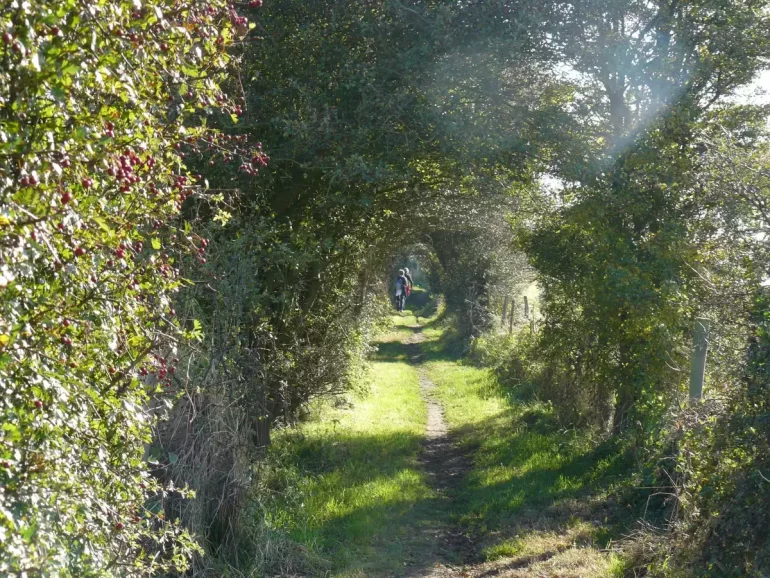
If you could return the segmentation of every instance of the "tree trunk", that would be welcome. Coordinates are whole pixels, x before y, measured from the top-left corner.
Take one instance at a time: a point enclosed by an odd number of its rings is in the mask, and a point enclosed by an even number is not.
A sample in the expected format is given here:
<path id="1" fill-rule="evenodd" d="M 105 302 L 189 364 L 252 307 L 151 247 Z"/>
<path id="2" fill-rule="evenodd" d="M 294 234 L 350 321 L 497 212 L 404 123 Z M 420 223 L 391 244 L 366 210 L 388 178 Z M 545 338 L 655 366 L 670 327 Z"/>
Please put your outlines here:
<path id="1" fill-rule="evenodd" d="M 312 264 L 308 277 L 307 284 L 307 289 L 302 304 L 302 310 L 306 315 L 310 310 L 321 289 L 322 284 L 320 276 L 323 268 L 320 260 L 316 260 Z"/>
<path id="2" fill-rule="evenodd" d="M 358 294 L 356 303 L 354 309 L 354 314 L 356 318 L 360 317 L 363 312 L 364 304 L 365 306 L 368 284 L 368 270 L 365 265 L 359 270 L 357 282 L 358 286 Z"/>
<path id="3" fill-rule="evenodd" d="M 628 313 L 624 310 L 621 315 L 619 385 L 617 389 L 615 407 L 613 418 L 613 434 L 617 435 L 625 431 L 629 424 L 629 417 L 636 401 L 637 394 L 634 379 L 633 370 L 631 345 L 628 341 L 628 337 L 623 330 L 623 325 L 628 317 Z"/>

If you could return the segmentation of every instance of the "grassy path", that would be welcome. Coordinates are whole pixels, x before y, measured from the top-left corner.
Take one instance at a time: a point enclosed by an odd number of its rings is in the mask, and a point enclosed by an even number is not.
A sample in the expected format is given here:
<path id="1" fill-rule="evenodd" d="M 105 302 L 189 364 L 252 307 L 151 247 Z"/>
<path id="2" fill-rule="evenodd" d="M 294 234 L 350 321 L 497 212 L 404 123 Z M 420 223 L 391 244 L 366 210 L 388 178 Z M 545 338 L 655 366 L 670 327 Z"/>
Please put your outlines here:
<path id="1" fill-rule="evenodd" d="M 622 483 L 626 462 L 619 448 L 598 444 L 577 433 L 560 431 L 546 406 L 519 401 L 498 386 L 486 370 L 461 364 L 449 354 L 445 336 L 434 318 L 396 317 L 391 331 L 382 337 L 372 364 L 372 386 L 343 403 L 317 408 L 309 422 L 283 432 L 272 449 L 276 500 L 268 505 L 272 526 L 286 533 L 318 562 L 303 575 L 348 577 L 403 576 L 425 577 L 474 576 L 620 577 L 623 562 L 608 548 L 628 524 L 610 497 L 613 486 Z"/>
<path id="2" fill-rule="evenodd" d="M 433 515 L 437 522 L 430 537 L 431 551 L 422 553 L 420 567 L 411 568 L 410 575 L 431 578 L 456 575 L 456 568 L 478 560 L 479 554 L 474 541 L 457 522 L 455 507 L 463 481 L 472 469 L 472 459 L 469 451 L 460 444 L 460 440 L 450 430 L 445 419 L 443 406 L 437 395 L 437 388 L 422 366 L 423 351 L 421 345 L 425 340 L 421 326 L 412 326 L 414 334 L 405 340 L 409 362 L 417 366 L 421 396 L 427 409 L 425 436 L 419 455 L 419 461 L 432 487 L 441 500 L 440 509 L 434 510 Z"/>

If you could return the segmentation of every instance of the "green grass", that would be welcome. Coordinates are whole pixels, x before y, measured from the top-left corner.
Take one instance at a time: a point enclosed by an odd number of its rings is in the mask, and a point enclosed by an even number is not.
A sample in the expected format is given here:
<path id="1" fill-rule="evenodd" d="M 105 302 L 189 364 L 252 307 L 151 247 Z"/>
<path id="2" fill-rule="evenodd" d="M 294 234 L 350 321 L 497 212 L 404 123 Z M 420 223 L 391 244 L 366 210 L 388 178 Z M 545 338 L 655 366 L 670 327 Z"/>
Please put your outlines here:
<path id="1" fill-rule="evenodd" d="M 404 312 L 394 312 L 391 318 L 392 327 L 391 331 L 402 331 L 419 325 L 423 327 L 430 327 L 443 319 L 444 311 L 443 303 L 441 298 L 432 295 L 420 287 L 416 286 L 412 288 L 412 293 L 407 300 Z"/>
<path id="2" fill-rule="evenodd" d="M 390 574 L 402 568 L 414 540 L 407 532 L 421 524 L 425 514 L 415 506 L 435 498 L 415 460 L 425 427 L 425 408 L 420 398 L 417 374 L 414 368 L 401 363 L 374 363 L 373 371 L 377 378 L 366 398 L 352 398 L 350 407 L 334 408 L 329 405 L 315 410 L 316 418 L 294 429 L 287 429 L 279 434 L 271 451 L 273 460 L 282 466 L 273 473 L 279 497 L 273 504 L 271 515 L 273 525 L 288 532 L 292 539 L 311 548 L 331 561 L 332 570 L 339 576 Z"/>
<path id="3" fill-rule="evenodd" d="M 617 515 L 617 507 L 610 496 L 615 485 L 627 483 L 628 458 L 620 445 L 612 443 L 597 443 L 588 432 L 562 431 L 547 405 L 521 402 L 500 387 L 488 370 L 437 359 L 426 364 L 428 375 L 436 384 L 449 426 L 460 434 L 460 441 L 473 451 L 474 467 L 466 479 L 459 497 L 462 507 L 459 521 L 478 537 L 488 560 L 512 557 L 523 562 L 544 557 L 562 565 L 559 569 L 543 569 L 543 575 L 568 575 L 611 576 L 620 563 L 613 557 L 600 551 L 632 521 Z M 567 551 L 580 548 L 580 556 L 571 556 Z"/>
<path id="4" fill-rule="evenodd" d="M 518 563 L 525 575 L 606 577 L 622 575 L 623 561 L 602 550 L 624 530 L 626 522 L 611 498 L 613 486 L 623 484 L 628 464 L 620 445 L 596 442 L 587 432 L 562 431 L 547 405 L 521 401 L 501 387 L 488 370 L 464 364 L 456 358 L 460 343 L 447 327 L 440 302 L 417 289 L 406 313 L 393 315 L 391 328 L 380 336 L 371 371 L 374 380 L 368 392 L 333 405 L 331 401 L 316 404 L 310 421 L 279 432 L 270 453 L 269 467 L 260 473 L 264 486 L 261 493 L 273 497 L 263 501 L 269 524 L 315 555 L 330 561 L 326 569 L 333 576 L 401 576 L 428 562 L 436 546 L 430 543 L 431 530 L 457 523 L 475 538 L 485 559 Z M 419 392 L 418 369 L 408 363 L 406 338 L 421 332 L 422 370 L 437 384 L 436 393 L 444 405 L 446 421 L 472 457 L 473 468 L 451 497 L 435 495 L 416 460 L 425 431 L 426 409 Z"/>

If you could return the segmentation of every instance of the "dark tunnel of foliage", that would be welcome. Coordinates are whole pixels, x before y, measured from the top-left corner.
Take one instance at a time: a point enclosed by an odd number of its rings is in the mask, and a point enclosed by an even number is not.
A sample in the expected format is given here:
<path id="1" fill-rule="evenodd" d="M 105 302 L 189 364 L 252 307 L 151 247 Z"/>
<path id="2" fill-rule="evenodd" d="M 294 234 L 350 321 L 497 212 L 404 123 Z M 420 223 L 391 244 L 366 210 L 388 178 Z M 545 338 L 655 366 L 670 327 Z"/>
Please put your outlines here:
<path id="1" fill-rule="evenodd" d="M 536 281 L 542 292 L 537 333 L 490 352 L 501 383 L 525 383 L 554 404 L 561 423 L 621 437 L 633 447 L 645 484 L 670 484 L 675 499 L 663 504 L 670 540 L 645 562 L 651 575 L 703 575 L 698 568 L 735 568 L 740 576 L 770 573 L 766 520 L 770 505 L 767 300 L 770 162 L 765 107 L 737 103 L 730 96 L 753 79 L 770 58 L 770 2 L 765 0 L 553 1 L 532 0 L 379 2 L 274 0 L 231 6 L 219 1 L 77 2 L 36 1 L 1 6 L 4 30 L 0 71 L 0 488 L 0 572 L 76 576 L 142 575 L 187 571 L 212 576 L 265 536 L 249 503 L 258 464 L 276 427 L 292 424 L 311 399 L 345 393 L 356 382 L 388 303 L 393 270 L 409 256 L 418 259 L 464 340 L 494 339 L 503 295 Z M 694 318 L 712 318 L 707 402 L 687 408 L 687 377 Z"/>

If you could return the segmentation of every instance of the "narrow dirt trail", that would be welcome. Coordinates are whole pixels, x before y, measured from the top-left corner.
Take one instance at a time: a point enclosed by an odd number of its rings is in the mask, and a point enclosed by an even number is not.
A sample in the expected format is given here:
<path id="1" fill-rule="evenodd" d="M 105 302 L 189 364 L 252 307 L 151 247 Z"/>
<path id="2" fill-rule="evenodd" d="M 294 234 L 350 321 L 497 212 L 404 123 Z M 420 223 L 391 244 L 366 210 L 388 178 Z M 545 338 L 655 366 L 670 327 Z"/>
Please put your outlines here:
<path id="1" fill-rule="evenodd" d="M 509 540 L 522 537 L 518 551 L 490 560 L 485 559 L 484 551 L 501 538 L 478 533 L 457 522 L 460 516 L 468 511 L 468 499 L 475 487 L 467 481 L 476 466 L 472 448 L 460 438 L 464 434 L 453 432 L 448 426 L 437 387 L 430 379 L 427 367 L 423 366 L 428 351 L 422 325 L 409 326 L 412 334 L 402 342 L 408 362 L 417 372 L 421 397 L 427 411 L 425 434 L 418 456 L 419 463 L 436 498 L 416 507 L 422 509 L 416 519 L 423 521 L 408 531 L 404 571 L 386 575 L 413 578 L 596 578 L 610 575 L 611 557 L 608 552 L 599 550 L 593 536 L 594 528 L 601 526 L 600 516 L 605 514 L 604 508 L 594 512 L 590 497 L 562 500 L 561 506 L 544 505 L 540 508 L 523 507 L 516 517 L 509 520 Z M 536 490 L 529 490 L 533 501 L 543 502 Z M 544 484 L 554 483 L 544 477 Z"/>
<path id="2" fill-rule="evenodd" d="M 424 340 L 419 327 L 414 327 L 415 332 L 406 343 L 409 362 L 417 367 L 419 376 L 420 392 L 427 408 L 426 438 L 421 450 L 419 459 L 433 489 L 447 502 L 447 506 L 450 511 L 459 485 L 472 468 L 471 456 L 459 446 L 455 437 L 450 432 L 445 420 L 443 407 L 434 394 L 435 385 L 420 366 L 422 359 L 420 344 Z M 479 550 L 471 537 L 455 524 L 447 522 L 432 529 L 431 539 L 434 546 L 429 567 L 424 566 L 407 576 L 423 578 L 442 578 L 458 576 L 470 576 L 468 566 L 478 562 L 480 558 Z"/>

